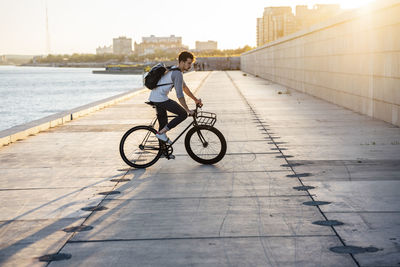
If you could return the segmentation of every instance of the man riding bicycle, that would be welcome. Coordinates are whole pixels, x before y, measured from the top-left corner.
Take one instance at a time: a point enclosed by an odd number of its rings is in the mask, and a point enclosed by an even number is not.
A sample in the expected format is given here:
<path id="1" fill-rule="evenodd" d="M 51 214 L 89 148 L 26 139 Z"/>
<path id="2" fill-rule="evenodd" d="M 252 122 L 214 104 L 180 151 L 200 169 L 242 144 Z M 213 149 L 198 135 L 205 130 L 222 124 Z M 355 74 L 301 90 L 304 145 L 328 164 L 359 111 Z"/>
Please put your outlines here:
<path id="1" fill-rule="evenodd" d="M 170 140 L 165 133 L 175 127 L 187 118 L 188 114 L 193 116 L 193 111 L 189 109 L 186 103 L 183 92 L 185 92 L 195 103 L 201 107 L 202 103 L 201 99 L 196 98 L 187 86 L 183 79 L 183 72 L 189 70 L 194 60 L 194 54 L 184 51 L 179 54 L 178 61 L 178 65 L 174 67 L 163 75 L 157 84 L 161 85 L 152 90 L 149 97 L 149 101 L 155 103 L 157 114 L 157 118 L 159 122 L 159 129 L 156 135 L 158 139 L 171 144 Z M 168 98 L 168 94 L 172 89 L 174 86 L 177 97 L 181 105 L 180 105 L 175 101 Z M 168 123 L 167 111 L 178 115 Z"/>
<path id="2" fill-rule="evenodd" d="M 194 60 L 194 55 L 186 51 L 179 54 L 179 58 L 178 65 L 172 68 L 166 68 L 160 63 L 160 67 L 154 66 L 153 69 L 156 76 L 152 76 L 150 71 L 145 82 L 146 87 L 152 90 L 149 98 L 150 102 L 145 102 L 155 107 L 157 112 L 157 118 L 153 119 L 150 125 L 138 125 L 128 130 L 121 139 L 119 147 L 120 154 L 125 163 L 134 168 L 146 168 L 152 166 L 161 158 L 174 159 L 173 150 L 173 144 L 186 132 L 184 143 L 185 148 L 189 156 L 198 163 L 205 164 L 214 164 L 220 161 L 226 153 L 227 147 L 226 141 L 223 135 L 214 125 L 216 123 L 217 117 L 215 113 L 197 110 L 202 106 L 202 101 L 194 96 L 183 80 L 182 72 L 189 70 Z M 172 143 L 168 138 L 165 133 L 175 127 L 180 123 L 187 118 L 188 114 L 192 115 L 193 120 L 178 136 Z M 185 100 L 183 92 L 194 100 L 197 108 L 193 111 L 189 110 Z M 175 87 L 177 97 L 181 105 L 174 101 L 168 98 L 168 93 Z M 167 110 L 177 115 L 168 123 Z M 158 120 L 159 127 L 158 131 L 154 128 Z M 160 80 L 159 74 L 163 74 Z"/>

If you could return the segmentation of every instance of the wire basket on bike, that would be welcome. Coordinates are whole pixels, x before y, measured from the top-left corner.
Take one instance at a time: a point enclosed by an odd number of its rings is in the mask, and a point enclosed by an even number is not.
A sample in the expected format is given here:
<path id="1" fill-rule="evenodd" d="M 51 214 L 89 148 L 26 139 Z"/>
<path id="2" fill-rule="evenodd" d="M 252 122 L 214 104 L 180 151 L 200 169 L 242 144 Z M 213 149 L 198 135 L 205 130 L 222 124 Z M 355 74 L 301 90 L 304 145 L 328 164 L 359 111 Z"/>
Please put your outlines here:
<path id="1" fill-rule="evenodd" d="M 216 114 L 214 113 L 202 111 L 199 111 L 197 114 L 196 119 L 197 117 L 197 124 L 200 125 L 214 126 L 215 122 L 216 124 L 217 117 L 216 119 Z"/>

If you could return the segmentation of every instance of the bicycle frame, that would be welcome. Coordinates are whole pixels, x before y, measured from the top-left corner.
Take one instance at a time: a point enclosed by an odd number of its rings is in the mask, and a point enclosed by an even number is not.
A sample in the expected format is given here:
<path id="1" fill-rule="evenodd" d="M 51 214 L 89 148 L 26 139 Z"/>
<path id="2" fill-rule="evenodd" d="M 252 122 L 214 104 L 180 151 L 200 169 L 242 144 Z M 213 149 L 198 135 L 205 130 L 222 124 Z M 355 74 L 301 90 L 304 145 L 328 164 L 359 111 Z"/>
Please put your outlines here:
<path id="1" fill-rule="evenodd" d="M 140 168 L 148 167 L 155 163 L 160 157 L 164 157 L 168 159 L 174 159 L 173 150 L 173 145 L 186 133 L 184 144 L 189 156 L 196 161 L 202 164 L 214 164 L 222 159 L 226 152 L 226 142 L 221 132 L 213 127 L 217 119 L 215 113 L 198 110 L 199 106 L 193 112 L 189 112 L 193 115 L 193 122 L 191 119 L 186 126 L 181 126 L 183 130 L 179 132 L 177 136 L 173 141 L 164 142 L 159 140 L 155 135 L 156 131 L 154 128 L 159 121 L 157 117 L 153 118 L 149 124 L 145 125 L 138 125 L 128 130 L 121 139 L 119 148 L 122 159 L 129 165 L 133 167 Z M 174 114 L 167 114 L 167 118 L 175 118 L 179 116 Z M 209 147 L 212 149 L 213 153 L 203 153 Z M 214 142 L 220 149 L 214 152 Z M 209 135 L 212 135 L 210 141 L 207 140 Z M 217 137 L 217 141 L 213 140 Z M 151 102 L 146 104 L 151 104 Z"/>
<path id="2" fill-rule="evenodd" d="M 193 120 L 178 136 L 173 140 L 171 144 L 167 144 L 167 146 L 172 146 L 187 130 L 194 125 L 194 126 L 198 126 L 195 116 L 194 114 L 193 116 Z M 150 126 L 154 127 L 158 119 L 157 120 L 157 116 L 156 118 L 154 118 Z M 201 131 L 200 133 L 198 132 L 199 137 L 204 144 L 204 138 L 201 134 Z M 175 115 L 169 115 L 168 118 L 173 118 L 178 117 Z"/>

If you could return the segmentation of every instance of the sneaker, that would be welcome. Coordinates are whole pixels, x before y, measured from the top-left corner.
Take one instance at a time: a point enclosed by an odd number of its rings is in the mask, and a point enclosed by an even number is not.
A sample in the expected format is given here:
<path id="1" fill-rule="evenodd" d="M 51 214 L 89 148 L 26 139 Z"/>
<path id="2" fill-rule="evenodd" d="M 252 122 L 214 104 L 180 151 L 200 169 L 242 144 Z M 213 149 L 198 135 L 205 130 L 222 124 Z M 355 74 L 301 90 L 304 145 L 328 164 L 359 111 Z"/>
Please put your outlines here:
<path id="1" fill-rule="evenodd" d="M 161 154 L 160 158 L 166 158 L 169 160 L 171 159 L 175 159 L 175 156 L 173 155 L 169 155 L 169 158 L 167 158 L 168 157 L 164 154 Z"/>
<path id="2" fill-rule="evenodd" d="M 156 136 L 158 139 L 169 144 L 172 144 L 172 141 L 167 137 L 165 133 L 161 134 L 157 133 Z"/>

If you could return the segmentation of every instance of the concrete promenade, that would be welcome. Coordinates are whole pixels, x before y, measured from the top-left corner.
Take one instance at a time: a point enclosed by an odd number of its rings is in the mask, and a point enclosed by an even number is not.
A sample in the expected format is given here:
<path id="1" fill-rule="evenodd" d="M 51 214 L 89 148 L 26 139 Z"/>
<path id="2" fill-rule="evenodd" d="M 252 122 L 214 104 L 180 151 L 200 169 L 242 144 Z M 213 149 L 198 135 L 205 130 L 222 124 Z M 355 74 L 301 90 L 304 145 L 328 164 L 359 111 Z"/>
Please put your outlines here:
<path id="1" fill-rule="evenodd" d="M 203 166 L 192 160 L 185 151 L 182 138 L 174 147 L 176 160 L 162 159 L 146 170 L 135 170 L 124 164 L 119 155 L 118 146 L 123 133 L 134 125 L 149 123 L 155 114 L 154 110 L 144 103 L 148 96 L 146 92 L 120 103 L 15 143 L 0 148 L 0 266 L 261 266 L 400 266 L 400 128 L 312 97 L 237 71 L 219 72 L 192 72 L 185 76 L 185 82 L 205 101 L 204 110 L 218 113 L 217 128 L 224 134 L 228 144 L 227 156 L 215 166 Z M 54 253 L 64 253 L 68 259 L 48 262 L 39 261 L 39 257 Z M 333 252 L 345 245 L 354 254 Z M 173 138 L 189 121 L 183 123 L 169 134 Z M 315 222 L 328 220 L 337 226 L 324 226 Z M 80 230 L 68 229 L 75 226 L 85 226 Z M 307 191 L 300 186 L 310 186 Z M 100 209 L 92 212 L 92 206 Z"/>

